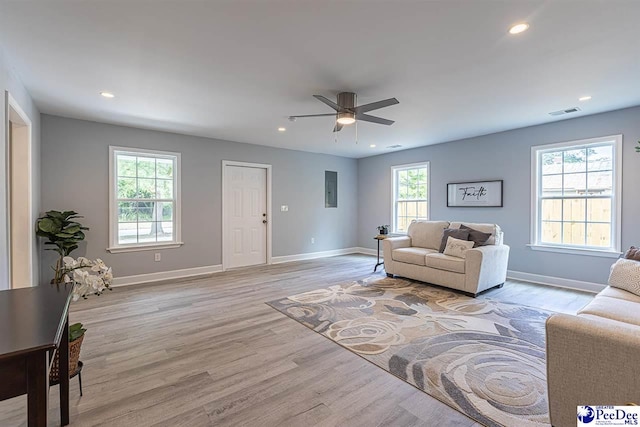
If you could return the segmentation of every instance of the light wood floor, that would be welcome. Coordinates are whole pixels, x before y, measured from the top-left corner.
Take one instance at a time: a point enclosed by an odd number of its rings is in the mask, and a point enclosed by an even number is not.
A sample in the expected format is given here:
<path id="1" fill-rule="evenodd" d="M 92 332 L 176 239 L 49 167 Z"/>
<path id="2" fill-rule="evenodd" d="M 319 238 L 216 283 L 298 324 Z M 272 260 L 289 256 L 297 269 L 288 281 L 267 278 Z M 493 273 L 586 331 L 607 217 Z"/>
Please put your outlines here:
<path id="1" fill-rule="evenodd" d="M 473 421 L 385 371 L 267 306 L 264 302 L 341 282 L 384 275 L 384 271 L 372 274 L 374 258 L 362 255 L 350 255 L 218 273 L 204 279 L 116 288 L 113 292 L 72 304 L 71 322 L 82 321 L 89 328 L 82 348 L 84 397 L 80 397 L 76 378 L 71 381 L 71 426 L 314 426 L 478 426 Z M 592 298 L 591 294 L 509 281 L 502 289 L 491 290 L 480 297 L 515 302 L 562 312 L 575 312 Z M 0 402 L 0 426 L 26 426 L 26 400 L 25 396 Z M 57 386 L 50 391 L 50 424 L 59 426 Z"/>

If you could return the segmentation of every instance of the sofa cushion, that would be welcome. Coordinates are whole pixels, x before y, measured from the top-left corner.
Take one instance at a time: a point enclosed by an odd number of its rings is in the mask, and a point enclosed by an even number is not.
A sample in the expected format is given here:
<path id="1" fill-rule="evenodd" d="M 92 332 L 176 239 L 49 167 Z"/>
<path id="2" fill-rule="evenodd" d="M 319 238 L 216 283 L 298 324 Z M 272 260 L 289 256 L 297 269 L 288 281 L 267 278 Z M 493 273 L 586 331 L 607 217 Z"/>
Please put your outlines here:
<path id="1" fill-rule="evenodd" d="M 466 258 L 466 251 L 474 247 L 474 242 L 465 240 L 457 239 L 452 237 L 448 237 L 447 244 L 445 248 L 444 253 L 446 255 L 452 256 L 460 258 Z"/>
<path id="2" fill-rule="evenodd" d="M 409 247 L 407 248 L 399 248 L 392 251 L 392 259 L 395 261 L 418 265 L 424 266 L 426 265 L 425 256 L 433 253 L 437 253 L 437 251 L 432 249 L 428 249 L 416 247 Z"/>
<path id="3" fill-rule="evenodd" d="M 442 270 L 465 274 L 465 261 L 464 259 L 451 256 L 439 253 L 434 253 L 426 256 L 426 266 L 437 269 Z"/>
<path id="4" fill-rule="evenodd" d="M 624 290 L 609 286 L 608 286 L 597 295 L 604 296 L 621 299 L 634 302 L 640 304 L 640 297 L 634 294 Z M 640 305 L 639 308 L 640 310 Z"/>
<path id="5" fill-rule="evenodd" d="M 634 294 L 640 296 L 640 261 L 636 261 L 629 259 L 620 259 L 612 265 L 608 282 L 610 286 L 625 290 Z"/>
<path id="6" fill-rule="evenodd" d="M 447 244 L 448 238 L 449 236 L 458 239 L 465 240 L 469 240 L 469 231 L 464 229 L 455 229 L 447 228 L 443 230 L 443 234 L 439 250 L 440 253 L 443 253 Z"/>
<path id="7" fill-rule="evenodd" d="M 488 240 L 492 237 L 491 233 L 487 233 L 473 229 L 463 224 L 460 226 L 460 230 L 468 230 L 468 236 L 467 240 L 474 242 L 474 247 L 483 246 L 487 245 Z"/>
<path id="8" fill-rule="evenodd" d="M 640 326 L 640 311 L 637 303 L 631 301 L 599 295 L 586 306 L 579 311 L 578 314 L 588 314 L 602 317 L 622 322 Z"/>
<path id="9" fill-rule="evenodd" d="M 449 227 L 449 222 L 445 221 L 419 221 L 413 220 L 408 228 L 407 235 L 411 237 L 411 246 L 439 250 L 440 245 L 442 238 L 444 229 Z"/>
<path id="10" fill-rule="evenodd" d="M 472 223 L 468 222 L 451 222 L 449 228 L 459 228 L 463 224 L 475 230 L 491 234 L 491 236 L 484 245 L 497 245 L 502 244 L 502 232 L 500 228 L 501 227 L 496 224 Z"/>

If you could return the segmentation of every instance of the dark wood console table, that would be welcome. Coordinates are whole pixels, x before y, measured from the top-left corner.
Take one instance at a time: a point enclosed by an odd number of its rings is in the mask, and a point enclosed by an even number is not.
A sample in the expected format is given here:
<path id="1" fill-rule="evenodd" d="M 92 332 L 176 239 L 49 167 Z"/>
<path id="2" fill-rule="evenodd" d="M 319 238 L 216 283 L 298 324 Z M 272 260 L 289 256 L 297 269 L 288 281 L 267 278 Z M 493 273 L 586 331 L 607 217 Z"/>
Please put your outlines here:
<path id="1" fill-rule="evenodd" d="M 62 425 L 69 425 L 69 375 L 68 312 L 71 295 L 72 286 L 68 285 L 46 285 L 28 288 L 0 291 L 0 400 L 8 399 L 24 394 L 28 394 L 28 426 L 47 426 L 49 379 L 49 370 L 56 350 L 60 355 L 60 416 Z"/>

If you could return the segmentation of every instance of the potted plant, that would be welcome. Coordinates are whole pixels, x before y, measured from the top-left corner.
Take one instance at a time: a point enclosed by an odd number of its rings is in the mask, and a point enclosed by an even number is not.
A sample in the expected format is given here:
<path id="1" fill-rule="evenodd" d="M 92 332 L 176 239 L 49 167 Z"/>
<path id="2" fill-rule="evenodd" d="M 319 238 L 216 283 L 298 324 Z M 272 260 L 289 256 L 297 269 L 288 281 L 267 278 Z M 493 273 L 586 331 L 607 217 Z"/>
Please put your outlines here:
<path id="1" fill-rule="evenodd" d="M 388 231 L 389 225 L 380 225 L 382 226 L 378 226 L 377 228 L 380 235 L 387 235 L 388 233 Z"/>
<path id="2" fill-rule="evenodd" d="M 85 299 L 90 295 L 101 295 L 105 289 L 111 290 L 111 286 L 113 277 L 111 268 L 107 267 L 101 259 L 92 260 L 82 257 L 75 259 L 67 256 L 62 258 L 62 267 L 60 271 L 62 283 L 73 284 L 72 299 L 74 302 L 81 298 Z M 86 330 L 81 323 L 75 323 L 69 326 L 69 372 L 71 376 L 75 375 L 78 371 L 80 351 Z M 59 380 L 59 353 L 56 353 L 50 372 L 50 383 L 57 383 Z"/>
<path id="3" fill-rule="evenodd" d="M 52 282 L 56 284 L 62 283 L 63 271 L 63 258 L 70 255 L 72 251 L 78 248 L 78 243 L 84 239 L 85 235 L 83 230 L 89 230 L 74 219 L 84 218 L 74 211 L 58 211 L 52 210 L 46 212 L 43 217 L 38 218 L 36 225 L 37 235 L 46 239 L 45 245 L 56 246 L 45 249 L 57 252 L 59 256 L 54 269 L 55 275 Z"/>
<path id="4" fill-rule="evenodd" d="M 75 220 L 83 217 L 74 211 L 60 211 L 50 210 L 37 220 L 36 227 L 36 234 L 46 239 L 45 245 L 52 246 L 46 249 L 56 251 L 59 255 L 54 268 L 55 274 L 51 284 L 73 283 L 72 300 L 76 301 L 82 297 L 86 299 L 91 294 L 100 295 L 106 289 L 110 289 L 113 278 L 111 268 L 107 267 L 100 258 L 94 261 L 79 256 L 77 260 L 69 256 L 71 252 L 78 248 L 78 243 L 85 239 L 84 231 L 89 229 Z M 69 326 L 69 371 L 72 376 L 78 372 L 80 349 L 86 330 L 81 323 L 76 323 Z M 57 383 L 59 379 L 59 355 L 57 351 L 50 372 L 50 383 Z"/>

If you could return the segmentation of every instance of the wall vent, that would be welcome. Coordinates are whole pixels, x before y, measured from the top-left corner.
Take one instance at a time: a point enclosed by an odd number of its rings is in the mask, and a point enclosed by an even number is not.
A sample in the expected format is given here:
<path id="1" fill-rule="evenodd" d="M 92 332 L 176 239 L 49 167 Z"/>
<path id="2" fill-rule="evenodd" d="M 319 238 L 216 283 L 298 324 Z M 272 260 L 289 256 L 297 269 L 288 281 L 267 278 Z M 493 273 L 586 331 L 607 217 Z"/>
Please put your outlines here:
<path id="1" fill-rule="evenodd" d="M 397 144 L 395 145 L 387 146 L 387 148 L 391 149 L 395 149 L 400 148 L 403 146 L 399 144 Z"/>
<path id="2" fill-rule="evenodd" d="M 582 110 L 578 107 L 574 107 L 572 108 L 550 112 L 549 115 L 554 116 L 559 116 L 561 115 L 573 113 L 581 111 Z"/>

